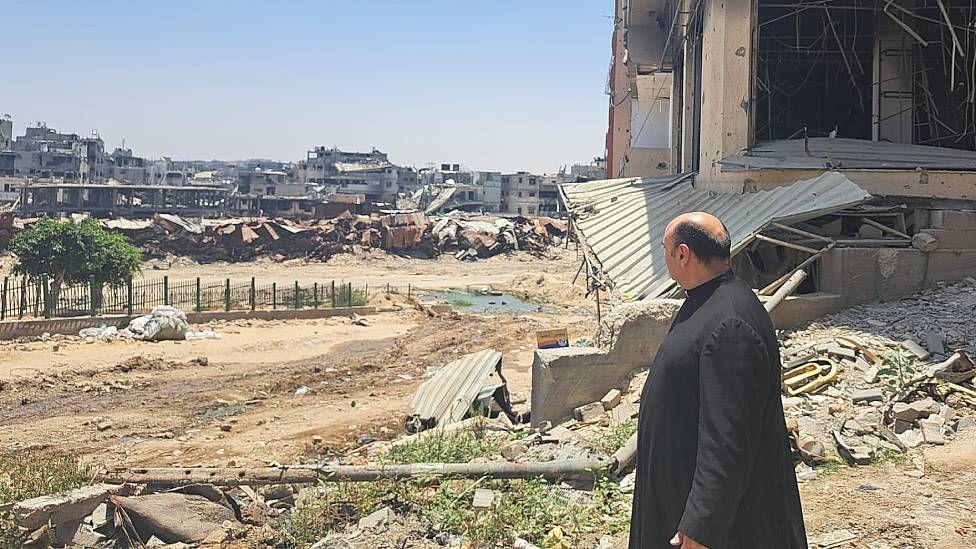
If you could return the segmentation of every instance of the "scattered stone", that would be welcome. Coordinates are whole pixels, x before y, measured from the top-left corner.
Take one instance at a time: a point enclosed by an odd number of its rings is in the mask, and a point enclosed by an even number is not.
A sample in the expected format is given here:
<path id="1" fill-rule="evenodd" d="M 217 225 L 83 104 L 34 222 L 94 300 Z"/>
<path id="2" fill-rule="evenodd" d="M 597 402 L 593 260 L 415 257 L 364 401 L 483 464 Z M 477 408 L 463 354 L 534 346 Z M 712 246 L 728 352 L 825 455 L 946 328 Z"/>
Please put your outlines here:
<path id="1" fill-rule="evenodd" d="M 964 416 L 960 417 L 956 424 L 955 431 L 958 433 L 971 429 L 976 426 L 976 420 L 971 416 Z"/>
<path id="2" fill-rule="evenodd" d="M 801 463 L 796 466 L 796 476 L 798 482 L 805 482 L 815 480 L 817 477 L 817 471 L 805 463 Z"/>
<path id="3" fill-rule="evenodd" d="M 359 520 L 358 526 L 360 530 L 385 530 L 389 522 L 395 519 L 395 515 L 390 507 L 384 507 Z"/>
<path id="4" fill-rule="evenodd" d="M 879 388 L 871 388 L 869 389 L 857 390 L 852 393 L 851 398 L 853 403 L 864 403 L 883 400 L 883 391 Z"/>
<path id="5" fill-rule="evenodd" d="M 375 438 L 367 434 L 362 434 L 357 437 L 357 445 L 363 446 L 371 443 L 375 441 Z"/>
<path id="6" fill-rule="evenodd" d="M 312 435 L 311 440 L 314 445 L 318 445 L 322 444 L 323 440 L 323 438 L 319 435 Z"/>
<path id="7" fill-rule="evenodd" d="M 919 423 L 923 440 L 926 444 L 941 445 L 946 444 L 941 429 L 941 423 L 937 421 L 928 420 L 924 420 Z"/>
<path id="8" fill-rule="evenodd" d="M 113 422 L 110 420 L 104 420 L 97 423 L 96 427 L 97 431 L 105 431 L 109 429 L 113 426 Z"/>
<path id="9" fill-rule="evenodd" d="M 526 453 L 527 447 L 520 440 L 515 442 L 511 443 L 504 446 L 500 449 L 500 453 L 506 460 L 515 461 L 517 458 Z"/>
<path id="10" fill-rule="evenodd" d="M 575 408 L 574 411 L 574 418 L 583 423 L 587 423 L 597 421 L 605 417 L 605 410 L 602 402 L 594 402 Z"/>
<path id="11" fill-rule="evenodd" d="M 912 429 L 914 425 L 913 421 L 909 420 L 904 420 L 897 417 L 894 424 L 894 432 L 897 434 L 901 434 Z"/>
<path id="12" fill-rule="evenodd" d="M 221 424 L 219 427 L 221 431 L 226 432 L 227 432 L 231 431 L 232 427 L 230 424 L 226 423 L 225 424 Z"/>
<path id="13" fill-rule="evenodd" d="M 934 355 L 946 355 L 946 351 L 944 343 L 944 335 L 941 331 L 934 329 L 929 329 L 926 333 L 926 347 L 929 352 Z"/>
<path id="14" fill-rule="evenodd" d="M 307 395 L 310 391 L 309 387 L 305 386 L 302 386 L 295 390 L 295 396 L 302 396 Z"/>
<path id="15" fill-rule="evenodd" d="M 495 499 L 495 493 L 493 490 L 485 489 L 476 489 L 473 498 L 472 507 L 477 510 L 483 510 L 491 508 Z"/>
<path id="16" fill-rule="evenodd" d="M 622 395 L 621 391 L 615 389 L 611 389 L 601 400 L 602 405 L 607 412 L 613 409 L 620 403 Z"/>
<path id="17" fill-rule="evenodd" d="M 918 412 L 907 403 L 903 402 L 895 402 L 891 409 L 892 414 L 895 419 L 910 423 L 918 419 Z"/>
<path id="18" fill-rule="evenodd" d="M 920 360 L 927 360 L 931 357 L 931 353 L 923 348 L 917 343 L 909 338 L 900 342 L 900 345 L 905 349 L 913 354 Z"/>
<path id="19" fill-rule="evenodd" d="M 863 380 L 867 383 L 872 384 L 878 382 L 879 368 L 876 366 L 869 366 L 868 370 L 864 372 Z"/>
<path id="20" fill-rule="evenodd" d="M 938 414 L 941 410 L 940 405 L 931 398 L 928 398 L 910 403 L 910 408 L 916 412 L 918 419 L 926 418 L 934 414 Z"/>
<path id="21" fill-rule="evenodd" d="M 912 238 L 912 246 L 919 250 L 927 253 L 933 251 L 939 247 L 939 243 L 936 237 L 928 233 L 924 233 L 918 232 Z"/>
<path id="22" fill-rule="evenodd" d="M 922 444 L 923 440 L 922 433 L 916 429 L 911 429 L 896 435 L 902 443 L 909 448 L 915 448 Z"/>
<path id="23" fill-rule="evenodd" d="M 853 350 L 838 344 L 827 345 L 824 351 L 829 355 L 831 355 L 839 359 L 848 359 L 852 361 L 856 360 L 857 356 L 856 352 Z"/>

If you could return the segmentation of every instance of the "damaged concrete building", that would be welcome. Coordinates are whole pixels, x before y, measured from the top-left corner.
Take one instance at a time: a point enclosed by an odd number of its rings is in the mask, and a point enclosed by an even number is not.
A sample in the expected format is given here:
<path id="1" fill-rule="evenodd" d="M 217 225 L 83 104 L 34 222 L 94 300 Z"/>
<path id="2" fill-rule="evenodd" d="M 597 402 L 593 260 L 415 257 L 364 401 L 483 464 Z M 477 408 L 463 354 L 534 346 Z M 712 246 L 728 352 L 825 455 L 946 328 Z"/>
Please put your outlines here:
<path id="1" fill-rule="evenodd" d="M 630 371 L 648 366 L 680 302 L 681 293 L 670 279 L 659 248 L 666 223 L 680 213 L 704 209 L 724 219 L 732 235 L 735 270 L 767 301 L 798 271 L 806 277 L 771 314 L 778 328 L 786 328 L 859 303 L 894 299 L 943 283 L 956 282 L 976 273 L 976 29 L 976 9 L 959 0 L 929 0 L 872 2 L 861 0 L 720 2 L 716 0 L 617 0 L 608 136 L 608 173 L 628 178 L 560 186 L 582 246 L 589 293 L 614 309 L 601 320 L 598 347 L 538 352 L 533 369 L 533 422 L 561 417 L 627 381 Z M 650 130 L 657 138 L 652 144 L 644 139 Z"/>

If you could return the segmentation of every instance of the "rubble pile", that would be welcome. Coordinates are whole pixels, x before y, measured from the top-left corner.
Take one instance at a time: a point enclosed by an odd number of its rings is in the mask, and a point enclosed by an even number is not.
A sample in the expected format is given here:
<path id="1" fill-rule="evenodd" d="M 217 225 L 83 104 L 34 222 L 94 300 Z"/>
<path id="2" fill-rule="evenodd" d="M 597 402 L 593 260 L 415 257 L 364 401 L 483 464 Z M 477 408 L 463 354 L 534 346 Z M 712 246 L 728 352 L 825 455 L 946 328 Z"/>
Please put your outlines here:
<path id="1" fill-rule="evenodd" d="M 507 218 L 446 216 L 437 218 L 418 213 L 403 213 L 360 215 L 344 212 L 334 219 L 300 222 L 277 219 L 244 219 L 210 220 L 198 223 L 167 214 L 158 214 L 150 221 L 111 220 L 104 222 L 106 227 L 123 233 L 150 258 L 161 258 L 168 255 L 189 256 L 202 261 L 248 261 L 265 255 L 280 260 L 298 258 L 326 260 L 335 254 L 351 252 L 358 248 L 372 248 L 430 258 L 443 253 L 453 253 L 460 259 L 484 258 L 506 252 L 521 250 L 539 254 L 567 235 L 567 222 L 545 218 Z"/>
<path id="2" fill-rule="evenodd" d="M 976 280 L 969 278 L 959 284 L 941 287 L 892 302 L 857 306 L 784 334 L 781 339 L 784 374 L 784 409 L 796 452 L 804 463 L 797 467 L 801 481 L 816 477 L 811 466 L 840 458 L 851 464 L 868 464 L 888 452 L 901 453 L 921 445 L 941 445 L 958 432 L 972 428 L 976 414 L 976 389 L 973 385 L 976 369 L 970 357 L 976 355 L 976 326 L 971 319 L 976 306 Z"/>

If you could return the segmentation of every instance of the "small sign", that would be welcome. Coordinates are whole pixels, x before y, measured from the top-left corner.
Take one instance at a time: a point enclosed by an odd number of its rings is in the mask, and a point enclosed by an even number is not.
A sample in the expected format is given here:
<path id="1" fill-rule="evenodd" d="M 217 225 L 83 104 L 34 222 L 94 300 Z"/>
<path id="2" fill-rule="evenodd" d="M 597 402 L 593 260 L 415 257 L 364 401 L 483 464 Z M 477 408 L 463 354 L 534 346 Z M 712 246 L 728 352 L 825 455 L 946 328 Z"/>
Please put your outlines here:
<path id="1" fill-rule="evenodd" d="M 537 347 L 540 349 L 546 349 L 568 347 L 569 343 L 568 332 L 566 328 L 561 328 L 559 329 L 554 329 L 538 331 L 537 334 Z"/>

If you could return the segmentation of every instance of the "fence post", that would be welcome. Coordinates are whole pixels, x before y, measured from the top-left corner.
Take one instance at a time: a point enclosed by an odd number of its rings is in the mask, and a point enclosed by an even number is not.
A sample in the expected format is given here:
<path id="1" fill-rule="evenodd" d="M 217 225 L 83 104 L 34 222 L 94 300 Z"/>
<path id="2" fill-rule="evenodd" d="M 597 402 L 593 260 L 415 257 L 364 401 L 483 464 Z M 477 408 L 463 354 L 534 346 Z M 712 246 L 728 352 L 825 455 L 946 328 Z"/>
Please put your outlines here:
<path id="1" fill-rule="evenodd" d="M 349 307 L 353 307 L 352 294 L 352 282 L 348 283 L 348 293 L 347 302 Z"/>
<path id="2" fill-rule="evenodd" d="M 164 305 L 170 305 L 169 298 L 169 292 L 168 275 L 164 275 L 163 281 Z"/>
<path id="3" fill-rule="evenodd" d="M 36 286 L 34 302 L 34 317 L 38 317 L 42 312 L 41 307 L 41 299 L 42 297 L 41 282 L 39 278 L 36 283 Z"/>
<path id="4" fill-rule="evenodd" d="M 277 307 L 277 301 L 276 282 L 272 282 L 272 307 L 274 311 Z"/>
<path id="5" fill-rule="evenodd" d="M 364 305 L 368 304 L 368 281 L 364 286 Z"/>
<path id="6" fill-rule="evenodd" d="M 51 309 L 50 296 L 47 276 L 42 274 L 41 280 L 42 284 L 42 288 L 44 311 L 44 318 L 47 319 L 51 318 Z"/>
<path id="7" fill-rule="evenodd" d="M 131 317 L 133 314 L 133 282 L 131 276 L 127 281 L 127 315 Z"/>
<path id="8" fill-rule="evenodd" d="M 231 297 L 230 280 L 228 277 L 225 281 L 225 290 L 224 294 L 225 302 L 225 311 L 230 311 L 231 307 Z"/>
<path id="9" fill-rule="evenodd" d="M 412 284 L 408 283 L 408 299 L 411 298 L 411 285 Z"/>
<path id="10" fill-rule="evenodd" d="M 330 304 L 332 308 L 336 308 L 336 288 L 334 279 L 331 283 L 331 287 Z"/>
<path id="11" fill-rule="evenodd" d="M 89 280 L 89 294 L 90 316 L 94 317 L 97 316 L 97 305 L 95 297 L 95 277 L 90 275 Z"/>
<path id="12" fill-rule="evenodd" d="M 319 283 L 315 282 L 313 284 L 313 307 L 317 309 L 319 305 L 319 301 L 318 284 Z M 6 284 L 6 279 L 5 282 Z"/>
<path id="13" fill-rule="evenodd" d="M 7 304 L 8 278 L 6 275 L 3 280 L 2 287 L 2 295 L 0 295 L 0 320 L 5 320 L 6 316 Z"/>
<path id="14" fill-rule="evenodd" d="M 251 311 L 254 311 L 256 308 L 256 286 L 255 277 L 252 277 L 250 283 L 250 303 Z"/>
<path id="15" fill-rule="evenodd" d="M 293 298 L 292 303 L 293 301 L 293 308 L 298 311 L 300 302 L 299 295 L 300 289 L 298 281 L 295 281 L 294 287 Z"/>
<path id="16" fill-rule="evenodd" d="M 21 289 L 20 298 L 20 303 L 18 319 L 23 318 L 24 314 L 25 314 L 27 305 L 26 300 L 26 291 L 27 281 L 26 277 L 22 277 L 20 288 Z"/>
<path id="17" fill-rule="evenodd" d="M 199 313 L 202 311 L 201 292 L 201 281 L 200 277 L 196 277 L 195 282 L 195 312 Z"/>

